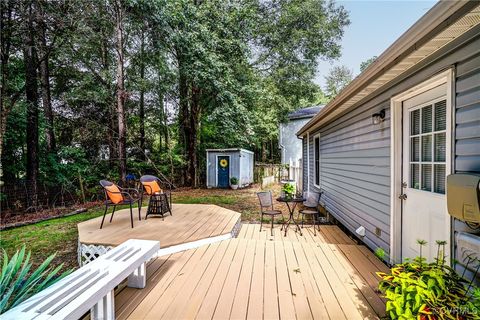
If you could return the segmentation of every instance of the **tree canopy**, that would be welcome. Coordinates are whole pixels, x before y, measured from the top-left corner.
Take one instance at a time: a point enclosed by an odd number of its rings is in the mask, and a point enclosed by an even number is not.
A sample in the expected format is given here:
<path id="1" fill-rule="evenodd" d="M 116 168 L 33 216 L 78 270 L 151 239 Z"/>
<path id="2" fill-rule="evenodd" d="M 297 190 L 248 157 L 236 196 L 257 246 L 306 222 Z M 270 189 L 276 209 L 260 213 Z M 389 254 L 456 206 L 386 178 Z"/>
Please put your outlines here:
<path id="1" fill-rule="evenodd" d="M 3 182 L 10 185 L 20 181 L 55 185 L 61 183 L 77 184 L 80 178 L 87 187 L 93 187 L 99 178 L 107 177 L 113 180 L 125 180 L 127 173 L 160 172 L 180 184 L 195 186 L 202 184 L 204 172 L 204 149 L 215 147 L 241 147 L 252 149 L 259 161 L 274 161 L 278 159 L 277 145 L 278 122 L 290 111 L 316 102 L 323 92 L 313 81 L 319 59 L 334 59 L 340 56 L 340 41 L 349 22 L 346 10 L 332 1 L 314 0 L 238 0 L 234 1 L 212 0 L 65 0 L 61 1 L 29 0 L 22 1 L 6 0 L 1 2 L 1 63 L 2 67 L 0 149 Z"/>

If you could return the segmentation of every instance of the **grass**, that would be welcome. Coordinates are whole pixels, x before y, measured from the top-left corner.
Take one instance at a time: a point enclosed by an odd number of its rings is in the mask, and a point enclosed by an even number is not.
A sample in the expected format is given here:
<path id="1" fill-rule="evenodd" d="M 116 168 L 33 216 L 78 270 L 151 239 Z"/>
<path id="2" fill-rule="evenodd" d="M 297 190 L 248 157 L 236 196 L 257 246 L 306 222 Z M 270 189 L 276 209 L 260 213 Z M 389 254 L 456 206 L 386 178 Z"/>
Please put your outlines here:
<path id="1" fill-rule="evenodd" d="M 232 205 L 234 204 L 239 200 L 235 197 L 231 196 L 225 196 L 213 195 L 211 196 L 200 196 L 196 197 L 184 196 L 175 197 L 175 203 L 186 204 L 204 204 L 225 205 Z"/>
<path id="2" fill-rule="evenodd" d="M 5 250 L 10 256 L 25 243 L 26 249 L 32 251 L 32 259 L 34 266 L 38 266 L 47 257 L 56 252 L 57 254 L 53 262 L 54 266 L 64 262 L 64 270 L 78 267 L 77 260 L 78 233 L 77 224 L 84 221 L 103 215 L 104 207 L 89 208 L 89 211 L 71 216 L 58 218 L 8 230 L 0 231 L 0 247 Z M 241 213 L 242 222 L 259 222 L 259 210 L 257 198 L 255 194 L 260 189 L 253 187 L 248 189 L 234 190 L 204 189 L 182 189 L 174 192 L 173 197 L 174 203 L 193 204 L 215 204 Z M 281 204 L 275 203 L 275 208 L 281 208 Z M 274 186 L 274 193 L 278 191 Z M 265 223 L 271 221 L 266 219 Z"/>
<path id="3" fill-rule="evenodd" d="M 10 256 L 24 244 L 27 251 L 31 250 L 33 265 L 36 266 L 40 265 L 50 254 L 56 253 L 56 257 L 53 261 L 54 266 L 64 263 L 63 270 L 78 267 L 77 258 L 78 234 L 77 224 L 84 221 L 103 215 L 104 207 L 93 208 L 86 212 L 70 216 L 53 219 L 26 226 L 0 231 L 0 248 L 4 249 Z M 119 210 L 124 208 L 119 207 Z"/>

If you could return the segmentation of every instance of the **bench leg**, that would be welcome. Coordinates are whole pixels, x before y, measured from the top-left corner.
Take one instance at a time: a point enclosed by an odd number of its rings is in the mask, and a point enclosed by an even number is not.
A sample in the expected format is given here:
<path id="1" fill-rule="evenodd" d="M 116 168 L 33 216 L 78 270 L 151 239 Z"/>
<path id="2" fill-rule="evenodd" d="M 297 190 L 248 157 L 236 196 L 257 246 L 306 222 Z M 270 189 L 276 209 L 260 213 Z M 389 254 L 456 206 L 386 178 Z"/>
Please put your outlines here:
<path id="1" fill-rule="evenodd" d="M 139 289 L 145 288 L 146 284 L 146 263 L 143 263 L 140 267 L 135 270 L 128 278 L 128 282 L 127 285 L 128 287 L 137 288 L 141 288 Z"/>
<path id="2" fill-rule="evenodd" d="M 114 290 L 112 290 L 104 297 L 91 309 L 91 313 L 90 316 L 92 320 L 114 320 L 115 318 L 114 294 Z"/>

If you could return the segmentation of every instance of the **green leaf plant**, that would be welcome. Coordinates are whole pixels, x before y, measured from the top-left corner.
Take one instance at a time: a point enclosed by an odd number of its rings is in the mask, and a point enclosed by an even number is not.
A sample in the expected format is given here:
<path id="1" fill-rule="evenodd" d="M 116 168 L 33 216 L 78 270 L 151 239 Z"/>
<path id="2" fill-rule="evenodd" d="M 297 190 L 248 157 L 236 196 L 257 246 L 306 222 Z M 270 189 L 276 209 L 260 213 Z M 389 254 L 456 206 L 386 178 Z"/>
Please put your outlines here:
<path id="1" fill-rule="evenodd" d="M 402 263 L 394 265 L 389 273 L 377 272 L 378 276 L 382 279 L 379 284 L 379 289 L 385 294 L 386 302 L 386 314 L 389 319 L 432 319 L 480 319 L 480 289 L 474 286 L 473 281 L 466 280 L 453 269 L 445 264 L 445 249 L 446 241 L 437 241 L 437 256 L 433 262 L 427 263 L 422 254 L 422 248 L 427 242 L 423 240 L 417 240 L 420 250 L 420 256 Z M 473 278 L 477 275 L 480 267 L 480 263 L 477 259 L 468 261 L 477 264 L 476 271 Z"/>
<path id="2" fill-rule="evenodd" d="M 8 256 L 4 249 L 3 252 L 3 261 L 0 276 L 0 314 L 18 305 L 30 297 L 55 283 L 70 273 L 72 271 L 67 271 L 59 275 L 58 274 L 64 264 L 54 267 L 50 265 L 55 256 L 54 254 L 48 257 L 35 271 L 31 272 L 32 263 L 30 261 L 31 252 L 26 253 L 25 245 L 10 258 Z"/>
<path id="3" fill-rule="evenodd" d="M 295 185 L 292 183 L 285 183 L 282 189 L 286 196 L 290 196 L 291 198 L 295 192 Z"/>

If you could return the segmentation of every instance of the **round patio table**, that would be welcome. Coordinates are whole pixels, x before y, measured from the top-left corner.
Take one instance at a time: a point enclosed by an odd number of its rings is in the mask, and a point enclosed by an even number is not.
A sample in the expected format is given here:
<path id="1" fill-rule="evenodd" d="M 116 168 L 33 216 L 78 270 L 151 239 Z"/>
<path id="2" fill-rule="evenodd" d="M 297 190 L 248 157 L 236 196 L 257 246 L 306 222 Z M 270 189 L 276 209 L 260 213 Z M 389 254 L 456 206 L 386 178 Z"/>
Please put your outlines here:
<path id="1" fill-rule="evenodd" d="M 289 213 L 289 217 L 287 221 L 283 224 L 282 228 L 286 229 L 285 230 L 285 236 L 284 234 L 285 237 L 287 233 L 287 229 L 292 221 L 296 226 L 301 236 L 303 235 L 301 231 L 301 229 L 297 223 L 294 218 L 294 215 L 295 209 L 298 203 L 306 201 L 306 199 L 302 197 L 298 197 L 294 196 L 292 197 L 280 197 L 276 199 L 277 201 L 286 203 Z"/>

